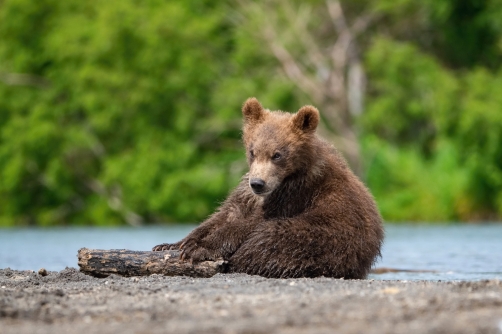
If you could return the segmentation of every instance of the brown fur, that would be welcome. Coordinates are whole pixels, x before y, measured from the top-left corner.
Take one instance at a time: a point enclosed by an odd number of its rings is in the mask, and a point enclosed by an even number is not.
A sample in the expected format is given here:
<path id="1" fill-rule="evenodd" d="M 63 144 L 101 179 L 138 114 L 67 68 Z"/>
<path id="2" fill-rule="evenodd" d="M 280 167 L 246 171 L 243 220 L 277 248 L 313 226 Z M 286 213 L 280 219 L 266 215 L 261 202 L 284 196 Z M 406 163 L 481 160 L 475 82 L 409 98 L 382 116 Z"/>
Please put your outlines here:
<path id="1" fill-rule="evenodd" d="M 345 161 L 332 146 L 314 134 L 319 121 L 319 114 L 316 108 L 309 106 L 302 107 L 296 114 L 265 111 L 256 99 L 252 98 L 246 101 L 243 107 L 244 125 L 243 136 L 250 171 L 217 211 L 179 243 L 157 245 L 154 250 L 181 248 L 183 258 L 197 261 L 223 258 L 229 262 L 229 271 L 260 275 L 267 277 L 314 277 L 318 276 L 341 277 L 358 279 L 366 277 L 380 250 L 384 234 L 380 216 L 372 196 L 347 166 Z M 258 196 L 250 185 L 260 183 Z"/>

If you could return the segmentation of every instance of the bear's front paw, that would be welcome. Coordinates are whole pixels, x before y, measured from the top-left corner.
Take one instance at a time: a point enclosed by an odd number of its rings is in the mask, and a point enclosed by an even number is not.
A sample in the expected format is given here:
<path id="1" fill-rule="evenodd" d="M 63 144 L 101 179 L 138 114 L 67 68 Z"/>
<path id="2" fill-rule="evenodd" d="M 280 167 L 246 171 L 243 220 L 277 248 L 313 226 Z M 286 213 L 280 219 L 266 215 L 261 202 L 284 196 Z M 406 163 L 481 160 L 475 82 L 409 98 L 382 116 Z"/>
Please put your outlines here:
<path id="1" fill-rule="evenodd" d="M 199 262 L 209 260 L 216 260 L 222 258 L 221 254 L 217 251 L 205 248 L 200 246 L 195 242 L 186 242 L 181 245 L 182 252 L 180 256 L 181 260 L 188 260 L 192 262 Z"/>
<path id="2" fill-rule="evenodd" d="M 180 248 L 181 243 L 179 241 L 178 243 L 172 244 L 166 243 L 155 246 L 152 249 L 152 251 L 156 251 L 175 250 L 179 250 Z"/>

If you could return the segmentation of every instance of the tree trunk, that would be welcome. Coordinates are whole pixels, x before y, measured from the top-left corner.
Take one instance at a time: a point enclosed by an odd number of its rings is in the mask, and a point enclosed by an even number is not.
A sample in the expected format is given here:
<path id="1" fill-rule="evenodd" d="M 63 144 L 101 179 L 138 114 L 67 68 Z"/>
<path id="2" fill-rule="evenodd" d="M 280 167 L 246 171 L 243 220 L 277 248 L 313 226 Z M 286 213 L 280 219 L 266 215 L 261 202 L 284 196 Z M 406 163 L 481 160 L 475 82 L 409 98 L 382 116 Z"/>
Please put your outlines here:
<path id="1" fill-rule="evenodd" d="M 176 250 L 154 252 L 150 251 L 110 250 L 96 250 L 83 248 L 78 251 L 78 264 L 81 271 L 92 276 L 99 277 L 106 277 L 112 274 L 123 276 L 147 276 L 153 274 L 159 274 L 169 276 L 210 277 L 218 273 L 225 272 L 226 262 L 222 260 L 216 261 L 206 261 L 193 264 L 187 261 L 181 261 L 179 257 L 181 252 Z"/>

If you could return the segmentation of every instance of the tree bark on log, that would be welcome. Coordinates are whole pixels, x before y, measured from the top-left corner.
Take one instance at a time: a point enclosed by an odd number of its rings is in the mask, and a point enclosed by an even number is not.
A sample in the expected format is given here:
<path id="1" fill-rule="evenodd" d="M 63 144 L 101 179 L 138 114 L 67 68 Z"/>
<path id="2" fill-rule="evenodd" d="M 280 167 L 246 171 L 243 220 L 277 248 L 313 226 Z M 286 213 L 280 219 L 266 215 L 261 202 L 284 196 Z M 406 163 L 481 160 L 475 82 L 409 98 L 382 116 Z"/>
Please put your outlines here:
<path id="1" fill-rule="evenodd" d="M 225 271 L 226 262 L 222 260 L 214 261 L 207 261 L 196 263 L 192 263 L 180 260 L 180 251 L 176 250 L 162 251 L 155 251 L 107 250 L 98 250 L 82 248 L 78 252 L 78 264 L 81 271 L 89 275 L 97 277 L 106 277 L 112 274 L 129 277 L 134 276 L 146 276 L 154 274 L 159 274 L 169 276 L 210 277 L 214 275 Z"/>

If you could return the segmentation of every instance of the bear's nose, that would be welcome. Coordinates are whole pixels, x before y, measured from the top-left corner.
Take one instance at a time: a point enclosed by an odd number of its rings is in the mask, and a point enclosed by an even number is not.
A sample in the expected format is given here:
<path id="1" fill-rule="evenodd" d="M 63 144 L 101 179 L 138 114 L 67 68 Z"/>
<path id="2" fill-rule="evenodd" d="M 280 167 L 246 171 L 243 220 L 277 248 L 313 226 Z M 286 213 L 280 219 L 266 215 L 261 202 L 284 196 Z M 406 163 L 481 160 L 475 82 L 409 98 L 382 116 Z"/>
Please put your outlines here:
<path id="1" fill-rule="evenodd" d="M 250 185 L 254 193 L 258 194 L 262 192 L 263 192 L 265 185 L 265 181 L 261 179 L 257 178 L 252 178 L 250 181 Z"/>

